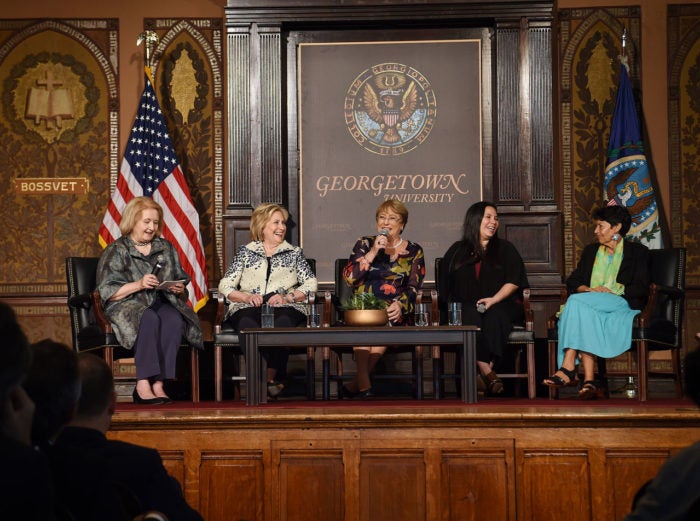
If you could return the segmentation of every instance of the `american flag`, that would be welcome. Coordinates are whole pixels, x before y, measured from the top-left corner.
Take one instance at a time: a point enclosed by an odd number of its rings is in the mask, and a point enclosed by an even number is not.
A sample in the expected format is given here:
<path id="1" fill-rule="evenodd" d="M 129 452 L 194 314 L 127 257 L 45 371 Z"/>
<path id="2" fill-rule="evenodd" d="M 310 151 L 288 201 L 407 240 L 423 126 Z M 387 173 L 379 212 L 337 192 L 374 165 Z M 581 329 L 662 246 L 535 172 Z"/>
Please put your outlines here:
<path id="1" fill-rule="evenodd" d="M 192 279 L 188 287 L 190 305 L 197 311 L 208 301 L 208 292 L 206 265 L 202 239 L 199 227 L 199 216 L 193 204 L 186 181 L 175 153 L 153 86 L 150 68 L 146 67 L 145 87 L 140 100 L 136 117 L 125 152 L 117 182 L 99 231 L 99 241 L 103 248 L 120 236 L 119 223 L 126 204 L 136 196 L 151 196 L 163 209 L 162 235 L 173 244 L 178 253 L 182 266 Z"/>

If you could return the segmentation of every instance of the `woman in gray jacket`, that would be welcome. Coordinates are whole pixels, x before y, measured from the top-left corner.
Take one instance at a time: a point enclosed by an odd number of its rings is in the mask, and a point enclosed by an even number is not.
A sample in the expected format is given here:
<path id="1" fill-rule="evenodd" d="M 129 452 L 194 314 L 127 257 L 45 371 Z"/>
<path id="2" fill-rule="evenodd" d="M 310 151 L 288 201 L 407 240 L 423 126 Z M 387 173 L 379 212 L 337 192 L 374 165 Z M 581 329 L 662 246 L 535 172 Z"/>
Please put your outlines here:
<path id="1" fill-rule="evenodd" d="M 125 206 L 120 224 L 121 236 L 105 248 L 97 267 L 97 287 L 107 316 L 112 324 L 117 339 L 123 347 L 134 350 L 137 383 L 132 395 L 135 403 L 158 404 L 172 402 L 163 389 L 163 380 L 174 379 L 177 354 L 183 335 L 192 347 L 203 348 L 203 340 L 199 319 L 193 309 L 187 305 L 187 285 L 191 280 L 181 266 L 177 252 L 170 242 L 161 237 L 162 209 L 160 205 L 148 197 L 136 197 Z M 159 287 L 162 281 L 174 281 L 169 285 Z"/>

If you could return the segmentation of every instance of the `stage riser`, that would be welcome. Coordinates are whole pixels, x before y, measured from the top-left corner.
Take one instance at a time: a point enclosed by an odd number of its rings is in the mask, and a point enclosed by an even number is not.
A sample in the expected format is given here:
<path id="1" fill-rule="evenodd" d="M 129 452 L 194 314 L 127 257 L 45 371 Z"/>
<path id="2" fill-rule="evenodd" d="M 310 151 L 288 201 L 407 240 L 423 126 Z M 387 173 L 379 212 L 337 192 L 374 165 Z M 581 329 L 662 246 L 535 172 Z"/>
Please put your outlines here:
<path id="1" fill-rule="evenodd" d="M 109 437 L 159 448 L 170 472 L 182 482 L 188 500 L 208 521 L 241 520 L 299 520 L 338 521 L 419 520 L 423 521 L 483 519 L 485 511 L 489 520 L 516 520 L 619 521 L 628 510 L 635 492 L 672 455 L 700 438 L 700 414 L 682 420 L 670 418 L 666 427 L 657 420 L 612 427 L 610 417 L 596 427 L 596 421 L 584 422 L 561 420 L 561 428 L 552 421 L 494 422 L 489 426 L 479 419 L 474 425 L 460 417 L 452 423 L 444 417 L 437 428 L 420 426 L 420 420 L 406 421 L 405 429 L 390 421 L 377 420 L 376 425 L 356 428 L 357 420 L 292 421 L 288 426 L 273 424 L 268 428 L 246 419 L 239 428 L 227 425 L 196 428 L 187 421 L 169 427 L 160 423 L 142 428 L 116 424 Z"/>

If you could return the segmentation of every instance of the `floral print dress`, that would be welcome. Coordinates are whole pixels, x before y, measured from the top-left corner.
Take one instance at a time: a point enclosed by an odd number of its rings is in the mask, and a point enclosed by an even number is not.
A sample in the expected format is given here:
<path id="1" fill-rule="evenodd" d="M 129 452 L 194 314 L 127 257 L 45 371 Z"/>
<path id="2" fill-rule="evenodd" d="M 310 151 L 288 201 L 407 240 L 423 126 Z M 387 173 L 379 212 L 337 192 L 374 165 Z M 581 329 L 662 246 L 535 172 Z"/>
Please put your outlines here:
<path id="1" fill-rule="evenodd" d="M 400 301 L 402 308 L 402 318 L 398 323 L 407 324 L 409 318 L 413 315 L 417 292 L 421 289 L 422 283 L 425 276 L 425 264 L 422 246 L 407 240 L 405 247 L 394 260 L 382 250 L 374 259 L 368 268 L 360 262 L 371 249 L 376 237 L 362 237 L 355 244 L 353 251 L 343 272 L 343 276 L 347 284 L 353 287 L 355 293 L 371 293 L 378 297 L 383 298 L 389 304 L 393 301 Z"/>

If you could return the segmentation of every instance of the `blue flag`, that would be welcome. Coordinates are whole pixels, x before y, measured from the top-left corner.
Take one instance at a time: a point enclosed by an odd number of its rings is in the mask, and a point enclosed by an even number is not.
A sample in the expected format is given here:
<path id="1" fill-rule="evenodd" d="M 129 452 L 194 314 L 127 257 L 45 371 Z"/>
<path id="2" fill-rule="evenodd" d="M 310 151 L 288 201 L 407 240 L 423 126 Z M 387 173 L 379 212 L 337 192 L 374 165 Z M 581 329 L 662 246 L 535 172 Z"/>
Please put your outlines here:
<path id="1" fill-rule="evenodd" d="M 641 137 L 638 118 L 626 64 L 622 63 L 615 110 L 613 114 L 604 183 L 604 188 L 610 205 L 626 206 L 632 216 L 633 223 L 627 237 L 639 242 L 653 249 L 664 248 L 659 223 L 658 207 Z"/>

